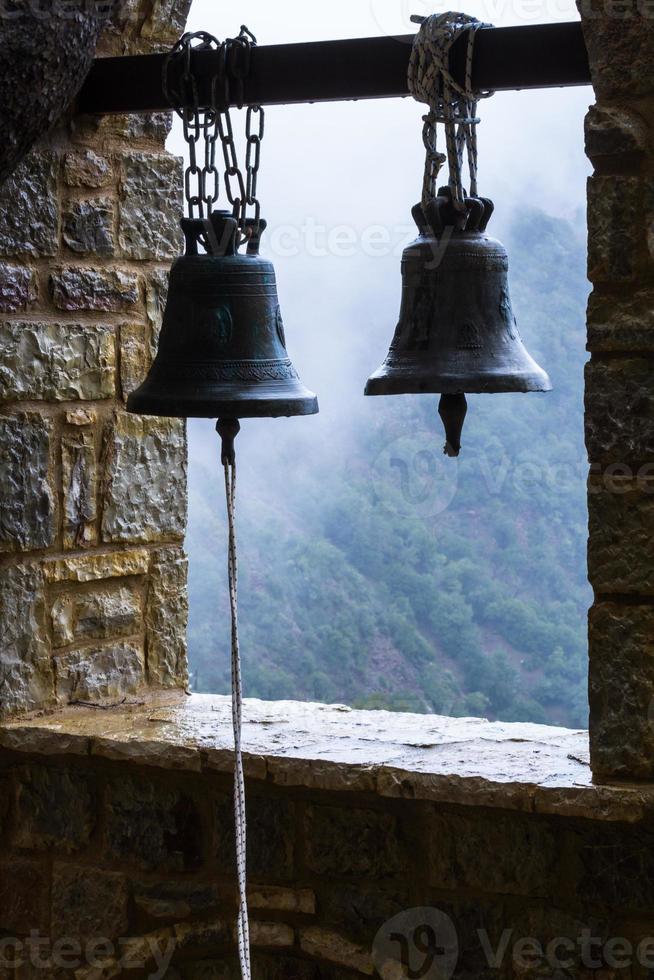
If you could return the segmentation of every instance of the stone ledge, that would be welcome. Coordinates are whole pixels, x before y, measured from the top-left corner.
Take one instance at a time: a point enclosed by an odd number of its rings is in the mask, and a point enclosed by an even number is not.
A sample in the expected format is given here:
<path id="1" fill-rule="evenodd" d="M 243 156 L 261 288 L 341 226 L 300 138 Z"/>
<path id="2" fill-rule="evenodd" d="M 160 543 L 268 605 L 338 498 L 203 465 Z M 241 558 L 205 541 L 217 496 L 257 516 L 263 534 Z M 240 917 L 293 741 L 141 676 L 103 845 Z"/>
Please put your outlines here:
<path id="1" fill-rule="evenodd" d="M 597 820 L 639 822 L 654 811 L 654 784 L 593 784 L 588 758 L 588 732 L 532 724 L 491 722 L 474 718 L 455 719 L 439 716 L 350 709 L 344 706 L 294 702 L 266 702 L 248 698 L 244 705 L 244 742 L 248 777 L 279 785 L 333 791 L 357 791 L 389 798 L 403 798 L 461 805 L 499 808 Z M 53 715 L 12 721 L 0 727 L 0 748 L 29 754 L 94 756 L 139 765 L 178 770 L 230 772 L 232 765 L 231 701 L 222 695 L 173 695 L 109 709 L 74 707 Z"/>

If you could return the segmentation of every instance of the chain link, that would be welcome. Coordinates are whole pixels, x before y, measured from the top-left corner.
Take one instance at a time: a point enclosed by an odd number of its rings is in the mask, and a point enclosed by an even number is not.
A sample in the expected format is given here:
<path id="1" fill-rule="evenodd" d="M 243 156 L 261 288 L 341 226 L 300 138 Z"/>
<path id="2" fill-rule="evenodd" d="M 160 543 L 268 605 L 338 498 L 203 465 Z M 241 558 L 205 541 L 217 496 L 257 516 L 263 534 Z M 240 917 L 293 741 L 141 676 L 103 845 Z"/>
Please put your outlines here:
<path id="1" fill-rule="evenodd" d="M 165 62 L 163 72 L 163 89 L 169 104 L 183 107 L 175 109 L 182 120 L 184 139 L 188 146 L 189 164 L 186 169 L 184 187 L 189 217 L 209 217 L 220 196 L 221 176 L 216 163 L 217 143 L 220 138 L 224 167 L 222 178 L 226 196 L 240 229 L 242 243 L 251 224 L 248 220 L 248 208 L 251 208 L 255 233 L 260 221 L 260 203 L 257 196 L 257 185 L 264 128 L 264 109 L 260 106 L 248 106 L 246 114 L 246 146 L 245 179 L 239 165 L 229 105 L 233 100 L 240 110 L 244 103 L 244 81 L 249 72 L 252 48 L 256 43 L 256 37 L 242 24 L 238 37 L 219 41 L 207 32 L 186 33 L 173 48 Z M 193 73 L 192 54 L 199 51 L 213 51 L 219 54 L 219 69 L 211 78 L 211 106 L 201 105 L 198 82 Z M 170 80 L 172 62 L 184 58 L 179 88 L 173 91 Z M 204 144 L 204 156 L 200 164 L 198 148 L 201 139 Z M 235 85 L 234 101 L 231 92 L 231 82 Z"/>

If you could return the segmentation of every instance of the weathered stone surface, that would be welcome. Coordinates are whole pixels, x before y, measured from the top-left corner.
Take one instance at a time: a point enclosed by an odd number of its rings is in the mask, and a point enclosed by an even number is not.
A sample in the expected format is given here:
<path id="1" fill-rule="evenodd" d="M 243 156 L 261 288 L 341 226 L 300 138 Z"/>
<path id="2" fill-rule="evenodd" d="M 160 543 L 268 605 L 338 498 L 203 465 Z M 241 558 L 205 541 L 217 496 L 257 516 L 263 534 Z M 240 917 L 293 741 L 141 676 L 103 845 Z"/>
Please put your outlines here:
<path id="1" fill-rule="evenodd" d="M 146 280 L 146 313 L 150 328 L 150 360 L 156 356 L 159 337 L 168 296 L 169 284 L 169 274 L 159 271 L 153 271 Z"/>
<path id="2" fill-rule="evenodd" d="M 616 295 L 596 290 L 590 295 L 588 305 L 588 350 L 595 352 L 654 352 L 654 290 L 647 288 L 630 290 L 625 294 Z"/>
<path id="3" fill-rule="evenodd" d="M 169 919 L 177 921 L 187 918 L 193 914 L 205 914 L 215 907 L 224 903 L 215 886 L 183 880 L 165 880 L 161 881 L 138 881 L 134 883 L 133 893 L 136 907 L 146 915 L 156 919 Z"/>
<path id="4" fill-rule="evenodd" d="M 624 176 L 595 176 L 588 180 L 588 277 L 593 282 L 633 282 L 644 272 L 651 261 L 652 243 L 647 241 L 652 217 L 652 199 L 654 183 L 649 179 Z"/>
<path id="5" fill-rule="evenodd" d="M 89 201 L 75 201 L 69 205 L 63 216 L 63 241 L 71 251 L 80 254 L 112 255 L 115 249 L 114 234 L 114 204 L 109 198 Z"/>
<path id="6" fill-rule="evenodd" d="M 233 940 L 231 924 L 221 918 L 207 918 L 191 922 L 176 923 L 174 929 L 177 951 L 182 951 L 192 948 L 196 954 L 206 955 L 207 948 L 211 950 L 218 946 L 230 944 Z"/>
<path id="7" fill-rule="evenodd" d="M 191 0 L 162 0 L 152 6 L 148 17 L 141 28 L 141 35 L 146 38 L 156 39 L 159 44 L 173 43 L 183 32 L 191 5 Z"/>
<path id="8" fill-rule="evenodd" d="M 124 400 L 140 385 L 145 378 L 150 361 L 149 350 L 145 337 L 145 327 L 138 323 L 127 323 L 120 326 L 120 370 L 121 392 Z"/>
<path id="9" fill-rule="evenodd" d="M 108 788 L 106 809 L 105 848 L 109 857 L 129 861 L 135 866 L 152 870 L 188 871 L 199 867 L 202 857 L 203 828 L 200 816 L 194 801 L 176 790 L 142 779 L 122 778 L 111 782 Z"/>
<path id="10" fill-rule="evenodd" d="M 581 866 L 579 896 L 581 900 L 596 906 L 606 906 L 623 910 L 654 909 L 654 836 L 650 829 L 626 827 L 596 826 L 578 849 L 578 855 Z"/>
<path id="11" fill-rule="evenodd" d="M 654 394 L 652 390 L 652 363 L 649 359 L 633 357 L 616 357 L 607 359 L 594 359 L 586 365 L 585 414 L 586 444 L 591 461 L 621 462 L 654 460 Z"/>
<path id="12" fill-rule="evenodd" d="M 126 879 L 122 874 L 100 871 L 90 867 L 69 865 L 55 862 L 53 870 L 52 901 L 52 933 L 55 937 L 116 939 L 126 935 L 128 927 L 128 889 Z"/>
<path id="13" fill-rule="evenodd" d="M 45 934 L 48 927 L 48 882 L 47 869 L 42 861 L 29 858 L 20 858 L 1 855 L 0 860 L 0 930 L 14 936 L 27 935 L 32 930 L 38 930 Z"/>
<path id="14" fill-rule="evenodd" d="M 274 911 L 295 912 L 307 915 L 313 915 L 316 911 L 316 895 L 311 889 L 302 889 L 296 890 L 277 886 L 253 885 L 248 890 L 248 908 Z"/>
<path id="15" fill-rule="evenodd" d="M 151 556 L 146 549 L 131 549 L 123 551 L 116 551 L 103 554 L 97 554 L 50 560 L 44 561 L 44 573 L 46 581 L 50 583 L 67 581 L 74 582 L 88 582 L 104 579 L 143 575 L 147 573 Z"/>
<path id="16" fill-rule="evenodd" d="M 619 3 L 606 4 L 600 0 L 577 0 L 582 19 L 585 42 L 588 50 L 592 81 L 598 99 L 611 99 L 626 95 L 629 99 L 650 93 L 654 90 L 651 67 L 654 56 L 654 24 L 649 6 L 636 0 L 625 0 Z"/>
<path id="17" fill-rule="evenodd" d="M 595 773 L 646 779 L 654 778 L 654 607 L 643 605 L 621 605 L 609 602 L 593 605 L 589 615 L 590 667 L 589 682 L 591 757 Z"/>
<path id="18" fill-rule="evenodd" d="M 139 645 L 123 642 L 115 642 L 108 645 L 69 651 L 58 656 L 55 661 L 57 695 L 60 701 L 68 702 L 75 701 L 96 702 L 119 699 L 136 692 L 143 686 L 145 678 L 144 657 Z"/>
<path id="19" fill-rule="evenodd" d="M 300 930 L 300 945 L 303 951 L 312 956 L 338 964 L 353 969 L 362 974 L 371 975 L 375 972 L 370 947 L 358 946 L 336 933 L 318 926 L 312 926 Z"/>
<path id="20" fill-rule="evenodd" d="M 140 632 L 142 619 L 142 598 L 139 592 L 126 585 L 110 590 L 105 588 L 89 592 L 67 592 L 57 597 L 52 608 L 53 643 L 58 647 L 65 646 L 81 640 L 128 637 Z"/>
<path id="21" fill-rule="evenodd" d="M 29 305 L 36 299 L 37 294 L 36 277 L 33 269 L 27 266 L 15 265 L 0 261 L 0 312 L 14 312 L 26 310 Z"/>
<path id="22" fill-rule="evenodd" d="M 144 114 L 128 114 L 125 118 L 125 136 L 131 140 L 151 140 L 163 146 L 172 127 L 173 119 L 173 112 L 157 112 Z"/>
<path id="23" fill-rule="evenodd" d="M 306 845 L 306 861 L 309 868 L 317 874 L 338 876 L 361 875 L 368 877 L 383 877 L 395 874 L 401 867 L 401 853 L 398 843 L 398 831 L 395 819 L 388 814 L 366 809 L 347 809 L 319 806 L 309 806 L 306 813 L 305 835 Z"/>
<path id="24" fill-rule="evenodd" d="M 279 797 L 251 796 L 248 812 L 247 861 L 250 874 L 259 877 L 291 877 L 294 865 L 294 840 L 295 806 L 292 801 Z M 216 853 L 221 871 L 230 871 L 233 867 L 235 846 L 233 804 L 231 798 L 217 800 L 215 807 L 215 830 L 217 846 Z"/>
<path id="25" fill-rule="evenodd" d="M 294 930 L 286 924 L 278 922 L 265 922 L 258 920 L 252 920 L 250 924 L 250 939 L 253 946 L 259 946 L 275 948 L 284 947 L 290 947 L 294 945 Z M 235 942 L 237 939 L 237 931 L 235 927 L 233 931 Z"/>
<path id="26" fill-rule="evenodd" d="M 649 149 L 649 136 L 646 124 L 641 116 L 632 109 L 621 106 L 601 106 L 595 105 L 590 107 L 585 120 L 585 145 L 586 153 L 592 161 L 607 157 L 612 157 L 629 158 L 630 163 L 637 162 Z"/>
<path id="27" fill-rule="evenodd" d="M 145 542 L 161 540 L 169 537 L 182 538 L 185 530 L 187 497 L 186 482 L 187 469 L 185 425 L 178 420 L 148 418 L 121 413 L 116 416 L 106 435 L 105 444 L 106 477 L 103 498 L 102 537 L 104 541 L 120 541 Z"/>
<path id="28" fill-rule="evenodd" d="M 372 942 L 379 929 L 390 919 L 412 906 L 410 886 L 411 873 L 407 869 L 407 873 L 402 881 L 395 880 L 390 887 L 377 880 L 339 881 L 334 888 L 320 893 L 319 916 L 321 923 L 348 937 L 355 942 L 372 946 Z M 428 863 L 425 859 L 424 870 L 428 871 Z"/>
<path id="29" fill-rule="evenodd" d="M 0 255 L 7 256 L 27 255 L 38 256 L 51 256 L 56 254 L 58 245 L 57 178 L 59 163 L 57 156 L 49 151 L 31 154 L 0 187 Z"/>
<path id="30" fill-rule="evenodd" d="M 42 571 L 37 563 L 0 567 L 0 622 L 2 626 L 2 642 L 0 646 L 0 714 L 21 710 L 32 710 L 52 703 L 54 696 L 54 684 L 47 630 L 45 597 Z"/>
<path id="31" fill-rule="evenodd" d="M 87 148 L 78 152 L 72 152 L 65 154 L 63 172 L 65 183 L 70 187 L 83 187 L 94 189 L 106 187 L 112 181 L 112 170 L 110 162 L 104 157 Z"/>
<path id="32" fill-rule="evenodd" d="M 70 853 L 81 850 L 89 841 L 95 824 L 94 800 L 89 782 L 85 777 L 68 770 L 35 765 L 18 769 L 15 774 L 16 788 L 16 819 L 12 843 L 19 848 L 47 849 L 52 848 Z"/>
<path id="33" fill-rule="evenodd" d="M 49 479 L 52 429 L 52 422 L 34 413 L 21 413 L 16 415 L 0 417 L 0 484 L 2 491 L 0 498 L 0 550 L 29 550 L 49 547 L 55 540 L 55 503 Z"/>
<path id="34" fill-rule="evenodd" d="M 589 579 L 597 594 L 638 593 L 647 595 L 654 593 L 654 487 L 649 480 L 608 480 L 590 480 L 588 501 L 589 513 L 589 536 L 588 557 Z"/>
<path id="35" fill-rule="evenodd" d="M 121 197 L 119 243 L 124 255 L 134 259 L 160 259 L 176 257 L 182 249 L 179 222 L 182 211 L 182 160 L 165 153 L 160 154 L 132 153 L 123 158 L 124 175 L 121 184 Z"/>
<path id="36" fill-rule="evenodd" d="M 138 277 L 132 273 L 110 270 L 86 269 L 69 267 L 52 273 L 50 277 L 50 291 L 54 304 L 59 310 L 72 311 L 82 310 L 123 312 L 131 310 L 139 299 Z"/>
<path id="37" fill-rule="evenodd" d="M 528 896 L 546 896 L 552 893 L 559 860 L 559 844 L 545 819 L 534 817 L 528 821 L 515 814 L 495 814 L 490 822 L 483 814 L 454 815 L 445 811 L 435 813 L 431 825 L 431 880 L 435 886 L 451 890 L 472 889 L 503 894 L 518 894 Z M 511 845 L 507 849 L 505 842 L 511 840 Z"/>
<path id="38" fill-rule="evenodd" d="M 2 355 L 0 366 L 0 388 L 3 398 L 54 401 L 85 399 L 103 399 L 112 397 L 115 391 L 115 349 L 113 332 L 110 327 L 98 325 L 88 326 L 48 323 L 13 323 L 0 323 L 0 348 Z"/>
<path id="39" fill-rule="evenodd" d="M 97 486 L 97 474 L 94 432 L 83 428 L 76 428 L 65 432 L 61 439 L 63 504 L 63 543 L 65 549 L 78 549 L 90 546 L 97 542 L 96 518 L 97 514 L 96 498 Z"/>
<path id="40" fill-rule="evenodd" d="M 152 685 L 166 687 L 185 687 L 188 683 L 188 674 L 186 632 L 188 616 L 187 578 L 188 564 L 182 547 L 161 549 L 154 554 L 150 570 L 146 615 L 148 679 Z"/>

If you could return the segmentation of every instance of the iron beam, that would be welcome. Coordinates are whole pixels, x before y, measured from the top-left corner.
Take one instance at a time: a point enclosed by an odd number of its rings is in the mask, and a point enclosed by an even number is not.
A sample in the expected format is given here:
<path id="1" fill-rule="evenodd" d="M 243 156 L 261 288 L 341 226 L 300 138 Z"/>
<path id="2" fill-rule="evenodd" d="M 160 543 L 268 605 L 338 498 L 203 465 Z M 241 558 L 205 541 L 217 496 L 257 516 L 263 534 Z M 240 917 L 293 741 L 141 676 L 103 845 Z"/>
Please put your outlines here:
<path id="1" fill-rule="evenodd" d="M 244 104 L 275 105 L 407 96 L 407 69 L 413 35 L 262 46 L 253 49 L 250 73 L 244 85 Z M 476 37 L 473 76 L 473 86 L 483 89 L 502 90 L 573 86 L 590 84 L 589 65 L 580 22 L 481 29 Z M 96 59 L 78 99 L 78 111 L 95 114 L 158 111 L 171 108 L 166 99 L 162 79 L 165 54 Z M 193 70 L 199 82 L 201 104 L 210 104 L 209 80 L 216 70 L 217 54 L 210 52 L 196 52 L 193 56 Z M 453 50 L 452 67 L 455 77 L 462 78 L 464 46 L 459 43 Z"/>

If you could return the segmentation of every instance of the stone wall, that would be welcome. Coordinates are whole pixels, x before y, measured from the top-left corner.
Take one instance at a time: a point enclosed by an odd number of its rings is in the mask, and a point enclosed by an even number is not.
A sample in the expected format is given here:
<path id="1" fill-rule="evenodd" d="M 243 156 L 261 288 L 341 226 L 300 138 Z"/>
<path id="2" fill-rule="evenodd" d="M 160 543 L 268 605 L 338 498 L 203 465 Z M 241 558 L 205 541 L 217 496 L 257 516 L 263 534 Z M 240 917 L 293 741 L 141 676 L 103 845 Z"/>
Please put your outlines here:
<path id="1" fill-rule="evenodd" d="M 586 819 L 403 799 L 383 799 L 373 793 L 322 791 L 250 778 L 248 785 L 251 933 L 256 980 L 340 980 L 371 975 L 380 965 L 376 934 L 394 915 L 418 908 L 437 910 L 439 927 L 451 922 L 456 944 L 456 979 L 565 978 L 623 980 L 651 977 L 654 962 L 654 822 L 633 823 Z M 6 969 L 36 955 L 56 957 L 47 968 L 0 973 L 2 980 L 34 978 L 89 980 L 165 975 L 168 980 L 237 980 L 234 950 L 235 895 L 231 779 L 219 771 L 176 771 L 180 755 L 171 750 L 168 769 L 90 757 L 1 753 L 0 949 Z M 171 957 L 167 972 L 159 973 L 155 956 Z M 408 940 L 422 913 L 410 913 Z"/>
<path id="2" fill-rule="evenodd" d="M 650 7 L 627 0 L 619 5 L 581 0 L 580 5 L 597 104 L 590 109 L 586 123 L 586 149 L 595 169 L 588 188 L 588 267 L 593 287 L 588 314 L 588 348 L 592 354 L 586 377 L 586 440 L 591 466 L 589 486 L 589 575 L 596 601 L 590 613 L 590 725 L 592 765 L 597 776 L 654 777 L 654 609 L 654 403 L 652 396 L 654 341 L 654 146 L 651 139 L 654 120 L 654 20 Z"/>
<path id="3" fill-rule="evenodd" d="M 45 708 L 77 700 L 123 699 L 146 687 L 185 686 L 186 565 L 182 546 L 186 516 L 186 436 L 182 422 L 132 417 L 124 412 L 125 397 L 141 380 L 152 358 L 165 300 L 168 267 L 180 249 L 181 163 L 163 150 L 172 117 L 158 114 L 145 117 L 72 118 L 45 139 L 0 190 L 0 620 L 3 626 L 0 650 L 0 714 Z M 169 47 L 182 32 L 190 0 L 129 0 L 101 39 L 99 55 L 145 53 Z"/>

